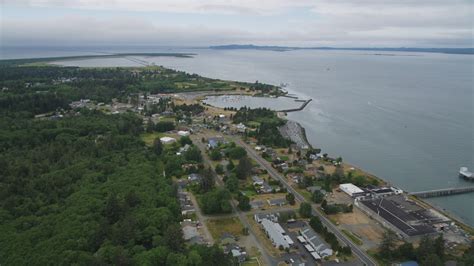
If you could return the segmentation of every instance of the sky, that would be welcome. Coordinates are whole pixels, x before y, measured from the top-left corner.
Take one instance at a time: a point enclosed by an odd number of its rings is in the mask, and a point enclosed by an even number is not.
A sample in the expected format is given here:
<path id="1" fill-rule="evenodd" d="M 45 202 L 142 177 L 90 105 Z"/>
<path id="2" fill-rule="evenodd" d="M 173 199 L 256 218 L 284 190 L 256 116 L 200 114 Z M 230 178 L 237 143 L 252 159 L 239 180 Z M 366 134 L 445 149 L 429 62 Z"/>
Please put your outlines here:
<path id="1" fill-rule="evenodd" d="M 78 0 L 0 0 L 0 45 L 5 46 L 77 46 L 90 45 L 141 46 L 201 46 L 231 44 L 246 44 L 292 46 L 375 47 L 473 47 L 474 0 L 274 0 Z"/>

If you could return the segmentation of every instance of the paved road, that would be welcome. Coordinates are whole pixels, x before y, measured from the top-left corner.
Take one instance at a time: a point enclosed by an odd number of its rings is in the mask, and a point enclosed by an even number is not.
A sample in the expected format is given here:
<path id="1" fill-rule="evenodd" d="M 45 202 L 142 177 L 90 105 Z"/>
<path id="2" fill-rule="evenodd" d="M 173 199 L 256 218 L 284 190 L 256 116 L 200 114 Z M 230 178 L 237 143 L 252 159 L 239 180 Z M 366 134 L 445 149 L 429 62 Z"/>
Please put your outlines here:
<path id="1" fill-rule="evenodd" d="M 260 243 L 256 237 L 256 234 L 252 228 L 245 214 L 238 209 L 232 199 L 230 202 L 233 209 L 233 213 L 236 213 L 239 219 L 244 227 L 248 228 L 249 232 L 249 236 L 255 244 L 259 250 L 261 254 L 264 261 L 265 265 L 278 265 L 278 260 L 271 256 L 266 250 Z M 211 161 L 206 153 L 206 149 L 205 145 L 201 141 L 202 136 L 206 138 L 209 136 L 198 134 L 196 135 L 192 135 L 192 139 L 194 144 L 201 150 L 205 164 L 211 168 L 213 173 L 215 177 L 216 182 L 219 186 L 224 187 L 224 183 L 217 175 L 214 170 L 210 161 Z"/>
<path id="2" fill-rule="evenodd" d="M 265 168 L 272 177 L 281 182 L 286 186 L 287 190 L 295 195 L 295 198 L 301 202 L 306 202 L 305 198 L 294 189 L 281 174 L 274 169 L 271 164 L 258 155 L 256 151 L 249 145 L 237 137 L 232 137 L 232 140 L 237 144 L 245 148 L 249 156 L 256 161 Z M 377 265 L 375 261 L 361 249 L 351 241 L 332 223 L 313 206 L 312 207 L 313 215 L 318 216 L 322 222 L 329 230 L 335 234 L 340 241 L 351 247 L 352 251 L 359 259 L 363 264 L 370 266 Z"/>

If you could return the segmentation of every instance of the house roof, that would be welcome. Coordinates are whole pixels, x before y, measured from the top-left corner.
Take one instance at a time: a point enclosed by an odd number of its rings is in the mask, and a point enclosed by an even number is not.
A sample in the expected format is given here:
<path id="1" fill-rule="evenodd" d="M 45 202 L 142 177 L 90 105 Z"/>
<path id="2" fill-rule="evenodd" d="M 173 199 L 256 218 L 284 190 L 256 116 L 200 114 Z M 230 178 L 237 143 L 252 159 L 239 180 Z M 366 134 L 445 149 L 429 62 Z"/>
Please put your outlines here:
<path id="1" fill-rule="evenodd" d="M 268 183 L 264 182 L 263 183 L 261 186 L 261 190 L 264 191 L 269 192 L 273 191 L 273 189 Z"/>
<path id="2" fill-rule="evenodd" d="M 253 200 L 255 201 L 251 201 L 250 204 L 252 207 L 257 208 L 262 207 L 264 204 L 264 202 L 260 200 Z"/>
<path id="3" fill-rule="evenodd" d="M 327 256 L 332 254 L 332 249 L 330 249 L 328 245 L 320 238 L 314 230 L 307 226 L 303 228 L 300 232 L 311 245 L 319 255 L 323 256 Z"/>
<path id="4" fill-rule="evenodd" d="M 256 176 L 252 176 L 252 179 L 254 183 L 263 183 L 264 181 L 263 179 L 255 175 Z"/>
<path id="5" fill-rule="evenodd" d="M 268 236 L 277 247 L 282 246 L 285 248 L 289 248 L 289 243 L 288 243 L 279 229 L 276 225 L 280 225 L 267 219 L 263 219 L 262 221 L 262 225 L 267 233 L 269 235 Z"/>
<path id="6" fill-rule="evenodd" d="M 276 199 L 272 199 L 268 200 L 268 201 L 270 205 L 275 205 L 286 204 L 287 202 L 285 198 L 278 198 Z"/>

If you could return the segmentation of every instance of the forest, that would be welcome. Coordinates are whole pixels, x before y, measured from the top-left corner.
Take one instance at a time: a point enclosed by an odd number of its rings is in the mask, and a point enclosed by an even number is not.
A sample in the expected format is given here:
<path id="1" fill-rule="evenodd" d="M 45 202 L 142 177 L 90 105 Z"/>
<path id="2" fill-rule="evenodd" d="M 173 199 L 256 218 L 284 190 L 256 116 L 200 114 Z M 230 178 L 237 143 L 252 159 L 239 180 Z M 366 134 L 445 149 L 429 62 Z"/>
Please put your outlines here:
<path id="1" fill-rule="evenodd" d="M 257 139 L 259 145 L 265 145 L 273 147 L 289 147 L 292 142 L 288 139 L 284 138 L 281 134 L 278 129 L 281 126 L 286 122 L 282 119 L 278 118 L 275 112 L 269 109 L 265 108 L 261 108 L 251 109 L 246 107 L 242 107 L 237 111 L 233 117 L 233 123 L 243 123 L 249 126 L 258 125 L 255 131 L 250 131 L 247 136 L 254 137 Z"/>
<path id="2" fill-rule="evenodd" d="M 157 152 L 151 147 L 147 147 L 140 137 L 143 130 L 142 119 L 133 113 L 107 115 L 100 112 L 83 109 L 59 119 L 34 119 L 33 115 L 67 107 L 70 101 L 85 98 L 108 101 L 115 97 L 121 97 L 141 86 L 141 81 L 133 76 L 130 69 L 87 69 L 52 67 L 31 67 L 0 64 L 0 169 L 0 265 L 49 265 L 53 264 L 110 265 L 233 265 L 234 261 L 217 246 L 185 245 L 180 225 L 181 212 L 176 196 L 177 190 L 170 178 L 163 176 L 164 169 L 173 158 Z"/>
<path id="3" fill-rule="evenodd" d="M 139 68 L 91 68 L 63 67 L 50 65 L 40 66 L 30 65 L 22 59 L 8 63 L 0 62 L 0 113 L 13 113 L 17 115 L 30 116 L 67 108 L 70 102 L 82 99 L 88 99 L 98 102 L 110 103 L 114 98 L 126 103 L 130 96 L 137 93 L 151 93 L 149 94 L 207 90 L 231 90 L 250 85 L 206 78 L 196 75 L 155 66 Z M 194 106 L 185 106 L 183 112 L 189 112 L 200 111 Z"/>

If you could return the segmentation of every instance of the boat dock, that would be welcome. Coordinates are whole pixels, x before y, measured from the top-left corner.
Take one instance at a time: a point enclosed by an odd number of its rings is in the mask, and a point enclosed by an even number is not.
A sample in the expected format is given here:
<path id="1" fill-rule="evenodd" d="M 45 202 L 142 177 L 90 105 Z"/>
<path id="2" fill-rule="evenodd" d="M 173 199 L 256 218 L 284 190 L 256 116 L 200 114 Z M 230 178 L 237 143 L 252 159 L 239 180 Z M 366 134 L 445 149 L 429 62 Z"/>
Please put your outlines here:
<path id="1" fill-rule="evenodd" d="M 436 197 L 454 195 L 474 192 L 474 186 L 470 186 L 472 187 L 465 187 L 451 188 L 432 190 L 415 192 L 407 193 L 410 195 L 416 196 L 421 198 L 425 198 Z"/>

